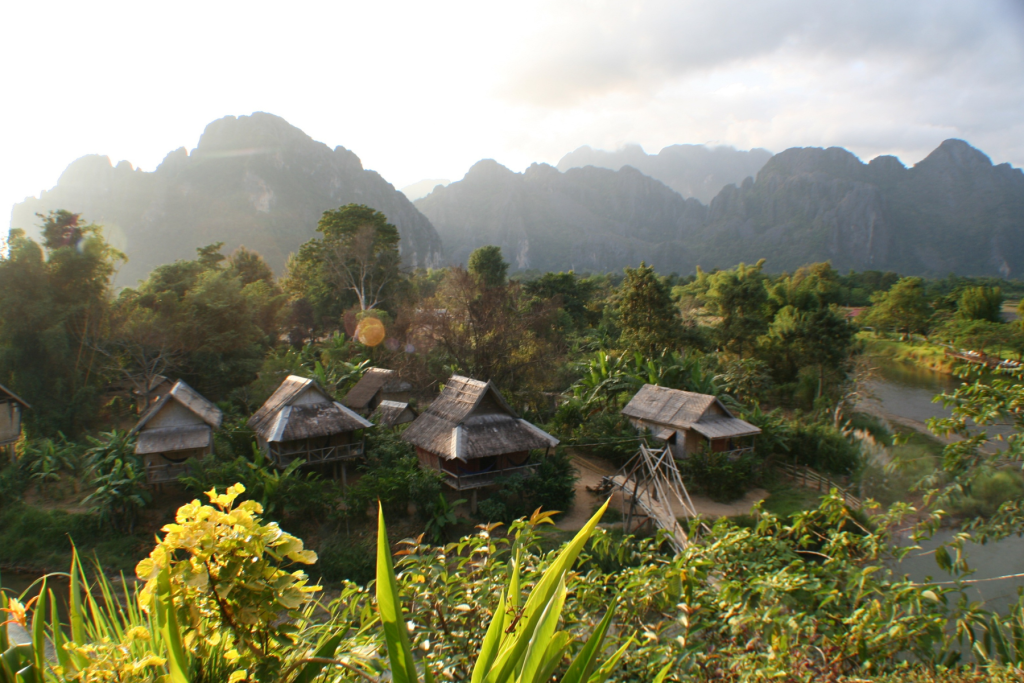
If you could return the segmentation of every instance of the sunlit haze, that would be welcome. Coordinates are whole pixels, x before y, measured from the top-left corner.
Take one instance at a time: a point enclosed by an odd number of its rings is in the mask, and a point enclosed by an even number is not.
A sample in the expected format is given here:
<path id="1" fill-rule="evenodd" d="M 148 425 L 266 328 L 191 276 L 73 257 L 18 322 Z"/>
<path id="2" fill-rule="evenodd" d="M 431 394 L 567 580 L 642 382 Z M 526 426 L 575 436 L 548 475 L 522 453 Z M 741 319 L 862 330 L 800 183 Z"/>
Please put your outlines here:
<path id="1" fill-rule="evenodd" d="M 0 144 L 0 205 L 7 217 L 12 204 L 53 186 L 68 163 L 83 155 L 97 152 L 151 171 L 175 147 L 194 148 L 205 125 L 219 117 L 265 111 L 281 116 L 319 141 L 348 148 L 398 188 L 425 178 L 459 178 L 480 158 L 493 158 L 517 171 L 536 161 L 552 163 L 582 144 L 609 150 L 634 141 L 653 153 L 673 143 L 714 143 L 779 151 L 791 146 L 844 146 L 865 159 L 887 152 L 913 164 L 946 138 L 961 137 L 999 161 L 1024 166 L 1024 12 L 1016 2 L 894 2 L 822 3 L 818 1 L 737 2 L 548 2 L 351 3 L 347 2 L 5 3 L 0 15 L 5 32 L 0 45 L 0 86 L 4 95 Z"/>

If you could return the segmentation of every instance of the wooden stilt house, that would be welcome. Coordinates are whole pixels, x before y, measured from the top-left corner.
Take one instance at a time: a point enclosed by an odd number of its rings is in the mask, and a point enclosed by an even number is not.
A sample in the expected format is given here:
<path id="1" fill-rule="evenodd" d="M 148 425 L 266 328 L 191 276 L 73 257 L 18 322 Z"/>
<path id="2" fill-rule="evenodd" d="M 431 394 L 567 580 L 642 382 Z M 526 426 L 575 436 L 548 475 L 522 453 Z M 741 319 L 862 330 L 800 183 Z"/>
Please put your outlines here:
<path id="1" fill-rule="evenodd" d="M 31 408 L 28 404 L 13 392 L 0 384 L 0 449 L 16 442 L 21 437 L 22 429 L 21 423 L 22 417 L 22 410 Z"/>
<path id="2" fill-rule="evenodd" d="M 159 484 L 174 481 L 186 472 L 188 459 L 204 456 L 212 451 L 212 432 L 221 426 L 222 411 L 180 379 L 173 384 L 170 390 L 155 402 L 143 416 L 131 431 L 137 435 L 135 453 L 143 456 L 148 484 Z"/>
<path id="3" fill-rule="evenodd" d="M 440 471 L 447 485 L 456 490 L 474 490 L 491 484 L 499 476 L 519 471 L 528 471 L 537 465 L 530 463 L 530 451 L 536 449 L 550 450 L 559 443 L 557 439 L 519 417 L 492 383 L 455 375 L 447 381 L 441 394 L 403 433 L 402 438 L 414 445 L 422 467 Z"/>
<path id="4" fill-rule="evenodd" d="M 344 405 L 363 416 L 368 416 L 374 413 L 382 401 L 388 401 L 409 404 L 411 385 L 407 382 L 402 381 L 395 370 L 380 368 L 369 368 L 343 399 Z"/>
<path id="5" fill-rule="evenodd" d="M 385 400 L 380 402 L 370 419 L 376 425 L 380 427 L 393 428 L 403 424 L 407 424 L 413 422 L 419 414 L 407 403 L 394 401 Z"/>
<path id="6" fill-rule="evenodd" d="M 684 457 L 709 446 L 713 452 L 726 452 L 735 457 L 753 450 L 754 437 L 762 432 L 758 427 L 736 417 L 714 396 L 701 394 L 646 384 L 641 389 L 621 411 L 636 427 L 649 429 L 655 438 L 666 443 L 675 457 Z"/>
<path id="7" fill-rule="evenodd" d="M 357 436 L 357 431 L 374 426 L 371 422 L 335 400 L 313 380 L 291 375 L 285 379 L 274 393 L 249 420 L 248 424 L 256 433 L 259 446 L 277 467 L 285 468 L 295 459 L 301 459 L 309 465 L 346 462 L 364 454 L 363 440 Z"/>

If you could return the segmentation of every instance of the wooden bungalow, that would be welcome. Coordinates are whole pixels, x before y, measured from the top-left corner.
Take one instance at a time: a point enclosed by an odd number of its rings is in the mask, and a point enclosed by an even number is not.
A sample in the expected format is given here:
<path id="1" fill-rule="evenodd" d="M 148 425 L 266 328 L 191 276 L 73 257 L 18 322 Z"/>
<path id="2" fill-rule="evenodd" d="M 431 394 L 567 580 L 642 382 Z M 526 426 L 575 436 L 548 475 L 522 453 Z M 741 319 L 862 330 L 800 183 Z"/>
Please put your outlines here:
<path id="1" fill-rule="evenodd" d="M 0 384 L 0 449 L 16 442 L 21 437 L 22 429 L 21 422 L 22 410 L 31 408 L 27 403 L 13 392 Z"/>
<path id="2" fill-rule="evenodd" d="M 646 384 L 641 389 L 621 411 L 636 426 L 650 430 L 655 438 L 666 443 L 675 457 L 684 457 L 699 451 L 709 444 L 713 452 L 727 452 L 734 457 L 753 450 L 753 439 L 762 432 L 758 427 L 735 417 L 716 397 L 712 396 Z"/>
<path id="3" fill-rule="evenodd" d="M 519 417 L 507 403 L 492 383 L 454 375 L 447 382 L 440 396 L 403 432 L 402 439 L 415 445 L 421 466 L 439 471 L 447 485 L 456 490 L 471 490 L 475 501 L 475 489 L 489 485 L 499 476 L 519 471 L 526 471 L 536 466 L 529 463 L 530 451 L 534 449 L 550 449 L 559 443 L 557 439 Z"/>
<path id="4" fill-rule="evenodd" d="M 285 379 L 276 391 L 250 419 L 248 424 L 256 433 L 259 446 L 277 467 L 285 468 L 295 459 L 303 459 L 307 465 L 344 463 L 364 454 L 363 440 L 354 436 L 357 430 L 373 427 L 372 423 L 335 400 L 313 380 L 291 375 Z"/>
<path id="5" fill-rule="evenodd" d="M 418 414 L 408 403 L 387 400 L 383 400 L 379 404 L 370 419 L 375 425 L 389 428 L 393 428 L 403 424 L 411 423 L 417 418 Z"/>
<path id="6" fill-rule="evenodd" d="M 191 458 L 204 456 L 212 451 L 212 432 L 220 427 L 222 420 L 222 411 L 185 383 L 179 380 L 172 385 L 171 389 L 153 404 L 131 431 L 138 435 L 135 453 L 143 456 L 148 484 L 159 484 L 174 481 L 187 471 L 187 461 Z"/>
<path id="7" fill-rule="evenodd" d="M 369 368 L 343 399 L 344 405 L 363 416 L 369 416 L 375 411 L 382 401 L 393 401 L 407 404 L 410 399 L 411 385 L 407 382 L 402 381 L 395 370 L 380 368 Z"/>

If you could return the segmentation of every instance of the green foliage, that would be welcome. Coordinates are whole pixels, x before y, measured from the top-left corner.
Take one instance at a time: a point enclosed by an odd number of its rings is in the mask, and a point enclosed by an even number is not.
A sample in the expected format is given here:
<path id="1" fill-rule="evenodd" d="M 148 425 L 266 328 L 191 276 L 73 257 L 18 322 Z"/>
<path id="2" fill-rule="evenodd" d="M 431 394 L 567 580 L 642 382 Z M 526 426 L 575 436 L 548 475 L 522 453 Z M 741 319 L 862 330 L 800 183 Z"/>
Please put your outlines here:
<path id="1" fill-rule="evenodd" d="M 864 315 L 864 323 L 882 330 L 901 332 L 904 336 L 914 333 L 928 333 L 932 313 L 925 290 L 923 280 L 918 277 L 903 277 L 887 291 L 877 293 L 871 297 L 872 306 Z"/>
<path id="2" fill-rule="evenodd" d="M 407 516 L 409 503 L 415 501 L 422 517 L 428 518 L 433 505 L 440 493 L 440 481 L 436 472 L 422 469 L 411 445 L 401 440 L 395 432 L 388 430 L 373 430 L 367 437 L 366 456 L 359 466 L 363 476 L 345 492 L 346 514 L 356 518 L 363 518 L 372 504 L 379 501 L 392 516 Z"/>
<path id="3" fill-rule="evenodd" d="M 500 247 L 491 245 L 477 248 L 470 254 L 467 265 L 468 272 L 476 278 L 486 287 L 497 287 L 502 286 L 506 283 L 509 264 L 504 261 Z"/>
<path id="4" fill-rule="evenodd" d="M 42 218 L 43 248 L 19 230 L 11 230 L 6 258 L 0 257 L 0 383 L 8 386 L 34 407 L 23 416 L 30 431 L 39 436 L 53 435 L 60 431 L 73 437 L 90 425 L 96 413 L 99 384 L 102 379 L 95 355 L 89 347 L 89 340 L 103 324 L 107 313 L 109 285 L 116 263 L 125 257 L 105 243 L 99 226 L 84 223 L 77 214 L 57 210 Z"/>
<path id="5" fill-rule="evenodd" d="M 526 516 L 538 509 L 565 511 L 570 508 L 575 498 L 575 483 L 578 477 L 567 454 L 561 450 L 556 450 L 554 454 L 539 458 L 539 464 L 534 470 L 526 473 L 518 472 L 500 477 L 495 481 L 496 489 L 489 497 L 478 504 L 478 515 L 487 521 L 507 523 Z"/>
<path id="6" fill-rule="evenodd" d="M 426 521 L 424 532 L 427 538 L 438 544 L 445 543 L 448 539 L 449 530 L 458 524 L 458 518 L 455 512 L 457 506 L 466 503 L 465 498 L 449 502 L 443 493 L 439 493 L 435 503 L 429 509 L 429 516 Z"/>
<path id="7" fill-rule="evenodd" d="M 374 577 L 375 567 L 373 550 L 364 543 L 357 541 L 347 534 L 336 534 L 323 539 L 317 550 L 319 571 L 323 580 L 335 582 L 349 581 L 364 585 L 368 584 Z"/>
<path id="8" fill-rule="evenodd" d="M 1003 323 L 1002 314 L 1003 293 L 999 287 L 987 287 L 980 286 L 964 288 L 959 297 L 957 309 L 957 316 L 966 320 L 983 320 L 996 323 Z"/>
<path id="9" fill-rule="evenodd" d="M 590 303 L 597 290 L 597 284 L 592 278 L 580 278 L 573 272 L 549 273 L 524 285 L 526 293 L 541 300 L 552 301 L 568 315 L 574 329 L 581 330 L 597 324 L 601 315 L 591 307 Z"/>
<path id="10" fill-rule="evenodd" d="M 133 533 L 140 511 L 151 499 L 146 480 L 146 475 L 142 459 L 134 453 L 136 440 L 134 436 L 126 432 L 116 430 L 100 434 L 100 438 L 87 437 L 92 446 L 85 454 L 88 459 L 94 490 L 83 502 L 92 504 L 92 511 L 98 515 L 102 521 L 116 531 Z"/>
<path id="11" fill-rule="evenodd" d="M 648 357 L 657 355 L 673 348 L 676 342 L 678 325 L 668 286 L 658 277 L 653 268 L 642 263 L 637 269 L 625 268 L 625 277 L 621 286 L 619 303 L 621 334 L 618 344 L 630 351 L 637 351 Z"/>
<path id="12" fill-rule="evenodd" d="M 733 352 L 742 357 L 753 351 L 757 340 L 767 329 L 769 300 L 767 288 L 767 277 L 762 271 L 764 259 L 751 266 L 741 263 L 734 269 L 708 274 L 698 268 L 696 281 L 684 288 L 698 298 L 709 314 L 720 319 L 714 333 L 719 347 Z"/>
<path id="13" fill-rule="evenodd" d="M 852 475 L 862 465 L 859 447 L 832 425 L 816 422 L 796 421 L 791 426 L 791 430 L 786 440 L 789 459 L 798 464 L 807 466 L 819 471 L 839 475 Z"/>
<path id="14" fill-rule="evenodd" d="M 693 454 L 689 454 L 685 460 L 680 461 L 680 470 L 687 482 L 693 482 L 699 490 L 716 502 L 728 503 L 743 497 L 749 489 L 756 485 L 759 480 L 762 461 L 753 455 L 744 454 L 737 458 L 731 458 L 727 453 L 715 453 L 706 448 Z"/>

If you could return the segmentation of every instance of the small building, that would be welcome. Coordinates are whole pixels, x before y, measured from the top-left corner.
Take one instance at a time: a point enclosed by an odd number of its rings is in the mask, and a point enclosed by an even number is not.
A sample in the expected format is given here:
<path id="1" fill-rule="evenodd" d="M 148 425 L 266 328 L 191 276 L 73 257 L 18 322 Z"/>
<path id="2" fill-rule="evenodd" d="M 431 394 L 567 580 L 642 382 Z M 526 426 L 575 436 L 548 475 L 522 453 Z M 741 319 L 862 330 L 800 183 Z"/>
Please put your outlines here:
<path id="1" fill-rule="evenodd" d="M 636 427 L 649 429 L 655 438 L 666 443 L 677 458 L 698 452 L 710 444 L 711 451 L 728 453 L 737 456 L 753 450 L 753 438 L 762 432 L 759 428 L 734 416 L 717 398 L 713 396 L 645 384 L 621 411 Z"/>
<path id="2" fill-rule="evenodd" d="M 187 463 L 189 459 L 206 455 L 212 451 L 212 432 L 221 426 L 222 411 L 180 379 L 172 385 L 171 389 L 153 404 L 131 431 L 137 438 L 135 453 L 143 457 L 148 483 L 159 484 L 174 481 L 187 471 Z"/>
<path id="3" fill-rule="evenodd" d="M 442 394 L 403 432 L 402 439 L 414 445 L 422 467 L 440 471 L 447 485 L 456 490 L 474 490 L 491 484 L 500 475 L 529 470 L 537 465 L 529 463 L 532 449 L 550 449 L 559 443 L 557 439 L 519 417 L 492 383 L 454 375 L 446 383 Z"/>
<path id="4" fill-rule="evenodd" d="M 387 400 L 383 400 L 377 407 L 370 419 L 375 425 L 387 428 L 393 428 L 403 424 L 412 423 L 418 415 L 416 411 L 407 403 Z"/>
<path id="5" fill-rule="evenodd" d="M 21 436 L 22 430 L 21 422 L 23 409 L 30 409 L 29 405 L 13 392 L 0 384 L 0 448 L 5 447 L 18 441 Z"/>
<path id="6" fill-rule="evenodd" d="M 158 374 L 150 379 L 147 390 L 143 391 L 138 388 L 133 388 L 132 393 L 141 412 L 146 410 L 147 404 L 152 404 L 161 399 L 170 392 L 175 383 L 167 377 Z"/>
<path id="7" fill-rule="evenodd" d="M 258 445 L 276 466 L 283 469 L 296 459 L 302 459 L 308 465 L 344 462 L 362 456 L 364 452 L 363 440 L 355 435 L 358 430 L 373 427 L 372 423 L 349 408 L 335 401 L 314 380 L 290 375 L 248 421 L 248 426 L 256 432 Z"/>
<path id="8" fill-rule="evenodd" d="M 369 416 L 375 411 L 381 402 L 387 400 L 407 404 L 410 399 L 411 385 L 407 382 L 402 381 L 395 370 L 380 368 L 369 368 L 343 399 L 344 405 L 363 416 Z"/>

